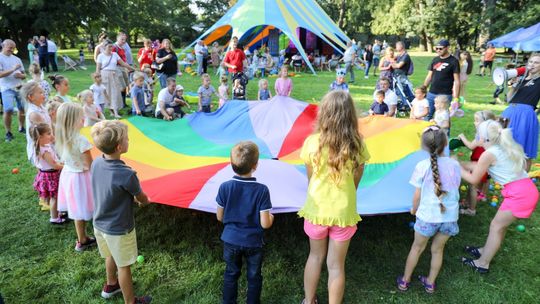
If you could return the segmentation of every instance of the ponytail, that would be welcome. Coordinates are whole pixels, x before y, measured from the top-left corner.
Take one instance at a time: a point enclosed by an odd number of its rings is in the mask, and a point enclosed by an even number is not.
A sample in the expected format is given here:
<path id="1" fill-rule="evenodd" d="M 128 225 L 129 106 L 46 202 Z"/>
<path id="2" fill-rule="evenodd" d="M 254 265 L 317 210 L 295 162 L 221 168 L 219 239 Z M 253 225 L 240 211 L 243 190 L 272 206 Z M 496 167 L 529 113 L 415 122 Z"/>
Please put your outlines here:
<path id="1" fill-rule="evenodd" d="M 437 161 L 439 155 L 443 152 L 447 142 L 446 134 L 437 126 L 431 126 L 426 129 L 422 135 L 422 147 L 430 153 L 430 160 L 431 168 L 434 184 L 434 190 L 436 195 L 439 199 L 439 204 L 441 212 L 442 213 L 446 212 L 446 208 L 442 202 L 442 198 L 447 192 L 442 189 L 442 185 Z"/>
<path id="2" fill-rule="evenodd" d="M 35 153 L 36 159 L 39 158 L 40 152 L 40 146 L 39 141 L 42 135 L 46 133 L 47 132 L 51 132 L 51 128 L 49 124 L 45 123 L 39 123 L 37 124 L 32 126 L 29 130 L 29 134 L 33 142 L 33 152 Z"/>
<path id="3" fill-rule="evenodd" d="M 526 157 L 523 149 L 521 145 L 516 143 L 513 137 L 512 133 L 510 129 L 506 128 L 507 129 L 500 129 L 499 144 L 508 154 L 508 156 L 511 161 L 513 165 L 512 169 L 516 172 L 519 172 L 525 169 L 526 163 Z"/>

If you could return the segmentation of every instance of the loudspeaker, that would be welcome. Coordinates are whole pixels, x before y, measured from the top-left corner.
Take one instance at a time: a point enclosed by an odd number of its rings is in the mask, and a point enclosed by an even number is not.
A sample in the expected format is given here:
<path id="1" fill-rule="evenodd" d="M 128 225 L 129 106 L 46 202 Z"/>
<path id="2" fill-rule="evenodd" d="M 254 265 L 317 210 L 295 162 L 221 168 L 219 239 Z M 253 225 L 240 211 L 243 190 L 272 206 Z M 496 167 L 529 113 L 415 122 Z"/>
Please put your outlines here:
<path id="1" fill-rule="evenodd" d="M 519 67 L 521 68 L 505 70 L 504 68 L 499 68 L 495 69 L 492 75 L 492 79 L 494 83 L 498 86 L 505 86 L 508 80 L 516 77 L 524 75 L 526 71 L 526 67 Z"/>

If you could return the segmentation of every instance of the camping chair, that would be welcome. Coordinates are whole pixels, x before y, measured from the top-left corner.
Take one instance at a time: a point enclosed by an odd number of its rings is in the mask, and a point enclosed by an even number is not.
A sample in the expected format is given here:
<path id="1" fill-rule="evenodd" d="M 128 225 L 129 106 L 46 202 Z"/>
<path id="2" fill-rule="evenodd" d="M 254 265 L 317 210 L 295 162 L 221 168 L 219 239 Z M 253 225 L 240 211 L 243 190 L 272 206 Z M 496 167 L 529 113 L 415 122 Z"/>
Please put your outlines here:
<path id="1" fill-rule="evenodd" d="M 86 70 L 87 68 L 83 66 L 81 66 L 76 62 L 72 59 L 66 55 L 62 55 L 62 59 L 64 60 L 65 64 L 64 71 L 71 70 L 75 71 L 78 69 Z"/>

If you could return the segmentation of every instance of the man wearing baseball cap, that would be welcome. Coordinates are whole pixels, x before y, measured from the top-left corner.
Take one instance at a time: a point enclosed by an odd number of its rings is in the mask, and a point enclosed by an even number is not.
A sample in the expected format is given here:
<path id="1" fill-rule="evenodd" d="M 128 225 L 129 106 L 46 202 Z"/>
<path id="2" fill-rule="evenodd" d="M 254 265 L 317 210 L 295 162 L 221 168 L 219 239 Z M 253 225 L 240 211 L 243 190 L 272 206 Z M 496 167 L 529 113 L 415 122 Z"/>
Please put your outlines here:
<path id="1" fill-rule="evenodd" d="M 429 108 L 428 119 L 432 119 L 435 111 L 434 100 L 439 95 L 443 95 L 447 96 L 449 103 L 453 99 L 458 101 L 460 84 L 459 77 L 460 69 L 459 62 L 456 58 L 450 55 L 449 48 L 450 43 L 447 39 L 443 39 L 438 42 L 435 48 L 438 55 L 432 61 L 428 68 L 428 73 L 423 84 L 427 87 L 429 86 L 429 90 L 426 97 L 429 103 Z"/>

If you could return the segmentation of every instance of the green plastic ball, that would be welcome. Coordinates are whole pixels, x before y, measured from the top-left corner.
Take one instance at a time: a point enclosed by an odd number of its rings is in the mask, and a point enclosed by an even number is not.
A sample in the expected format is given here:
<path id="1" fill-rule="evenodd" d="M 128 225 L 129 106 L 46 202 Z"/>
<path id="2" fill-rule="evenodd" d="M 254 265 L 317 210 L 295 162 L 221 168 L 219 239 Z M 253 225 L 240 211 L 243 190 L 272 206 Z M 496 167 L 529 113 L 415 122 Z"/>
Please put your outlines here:
<path id="1" fill-rule="evenodd" d="M 462 191 L 466 191 L 467 189 L 467 187 L 463 185 L 460 187 L 461 192 Z"/>
<path id="2" fill-rule="evenodd" d="M 520 224 L 521 225 L 517 225 L 516 229 L 518 230 L 516 231 L 523 232 L 526 230 L 526 229 L 524 225 Z"/>
<path id="3" fill-rule="evenodd" d="M 139 263 L 143 263 L 145 259 L 143 255 L 139 255 L 137 258 L 137 262 Z"/>

